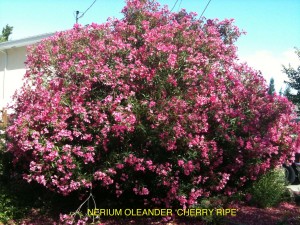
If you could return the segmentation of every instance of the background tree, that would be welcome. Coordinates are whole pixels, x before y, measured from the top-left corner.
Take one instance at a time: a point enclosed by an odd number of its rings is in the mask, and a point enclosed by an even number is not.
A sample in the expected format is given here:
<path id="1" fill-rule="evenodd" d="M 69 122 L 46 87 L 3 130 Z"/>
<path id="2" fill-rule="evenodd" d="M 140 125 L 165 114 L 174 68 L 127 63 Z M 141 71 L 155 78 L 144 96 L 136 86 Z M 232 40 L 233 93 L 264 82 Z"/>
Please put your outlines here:
<path id="1" fill-rule="evenodd" d="M 279 95 L 282 96 L 283 96 L 283 92 L 282 88 L 280 88 Z"/>
<path id="2" fill-rule="evenodd" d="M 268 94 L 273 95 L 275 92 L 274 78 L 271 78 L 270 81 L 269 85 Z"/>
<path id="3" fill-rule="evenodd" d="M 291 95 L 291 90 L 290 86 L 287 86 L 283 93 L 283 96 L 287 97 L 289 100 L 289 96 Z"/>
<path id="4" fill-rule="evenodd" d="M 289 79 L 289 81 L 285 81 L 286 84 L 288 84 L 288 88 L 285 91 L 285 96 L 297 106 L 300 107 L 300 67 L 299 65 L 297 69 L 292 68 L 290 65 L 288 67 L 284 66 L 283 67 L 283 72 L 286 73 Z M 300 60 L 300 50 L 298 49 L 297 48 L 295 52 L 299 58 Z"/>
<path id="5" fill-rule="evenodd" d="M 8 41 L 9 36 L 11 35 L 13 30 L 13 26 L 9 26 L 8 23 L 2 30 L 2 34 L 0 36 L 0 42 L 3 42 Z"/>

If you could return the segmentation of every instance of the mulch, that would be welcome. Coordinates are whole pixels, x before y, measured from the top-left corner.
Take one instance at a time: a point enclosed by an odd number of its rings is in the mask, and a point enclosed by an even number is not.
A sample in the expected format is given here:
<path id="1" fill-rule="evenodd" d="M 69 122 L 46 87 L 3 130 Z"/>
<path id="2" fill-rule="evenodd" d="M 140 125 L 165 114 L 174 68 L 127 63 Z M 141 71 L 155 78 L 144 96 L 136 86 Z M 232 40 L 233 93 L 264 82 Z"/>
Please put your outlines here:
<path id="1" fill-rule="evenodd" d="M 118 217 L 111 217 L 100 220 L 102 221 L 94 224 L 99 225 L 157 225 L 161 224 L 172 225 L 204 225 L 208 224 L 233 225 L 300 225 L 300 207 L 296 203 L 286 202 L 282 202 L 277 207 L 267 208 L 258 208 L 253 206 L 241 205 L 237 204 L 230 206 L 233 208 L 237 208 L 238 211 L 236 216 L 221 217 L 214 221 L 214 223 L 210 223 L 206 221 L 201 220 L 201 218 L 175 217 L 168 221 L 162 221 L 161 218 L 147 217 L 122 218 Z M 31 225 L 35 225 L 44 224 L 42 225 L 59 224 L 56 219 L 48 216 L 42 215 L 37 211 L 33 210 L 26 218 L 21 221 L 16 222 L 11 220 L 8 224 L 12 225 L 16 224 Z"/>

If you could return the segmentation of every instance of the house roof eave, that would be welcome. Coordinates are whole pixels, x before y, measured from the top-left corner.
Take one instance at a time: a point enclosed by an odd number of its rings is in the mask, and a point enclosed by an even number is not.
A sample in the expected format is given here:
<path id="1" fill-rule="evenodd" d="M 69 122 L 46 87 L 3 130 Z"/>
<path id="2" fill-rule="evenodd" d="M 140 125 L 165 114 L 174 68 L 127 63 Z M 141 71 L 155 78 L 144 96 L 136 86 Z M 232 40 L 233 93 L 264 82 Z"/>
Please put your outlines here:
<path id="1" fill-rule="evenodd" d="M 21 39 L 4 42 L 0 43 L 0 50 L 5 50 L 13 48 L 26 46 L 34 44 L 46 38 L 54 35 L 56 33 L 54 32 L 50 33 L 47 33 L 39 35 L 29 37 Z"/>

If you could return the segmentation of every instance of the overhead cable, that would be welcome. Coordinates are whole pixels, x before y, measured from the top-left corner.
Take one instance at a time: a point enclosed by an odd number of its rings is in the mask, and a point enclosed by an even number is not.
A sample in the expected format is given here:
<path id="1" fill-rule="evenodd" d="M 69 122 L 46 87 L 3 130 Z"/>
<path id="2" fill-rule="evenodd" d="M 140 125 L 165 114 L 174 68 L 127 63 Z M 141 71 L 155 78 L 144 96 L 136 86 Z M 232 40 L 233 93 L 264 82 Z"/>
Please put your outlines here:
<path id="1" fill-rule="evenodd" d="M 206 10 L 211 1 L 212 0 L 209 0 L 209 2 L 207 4 L 200 17 L 202 17 Z"/>
<path id="2" fill-rule="evenodd" d="M 89 9 L 94 5 L 97 0 L 94 0 L 92 4 L 79 16 L 79 13 L 81 12 L 77 11 L 76 12 L 76 23 L 78 23 L 78 19 L 82 18 Z"/>

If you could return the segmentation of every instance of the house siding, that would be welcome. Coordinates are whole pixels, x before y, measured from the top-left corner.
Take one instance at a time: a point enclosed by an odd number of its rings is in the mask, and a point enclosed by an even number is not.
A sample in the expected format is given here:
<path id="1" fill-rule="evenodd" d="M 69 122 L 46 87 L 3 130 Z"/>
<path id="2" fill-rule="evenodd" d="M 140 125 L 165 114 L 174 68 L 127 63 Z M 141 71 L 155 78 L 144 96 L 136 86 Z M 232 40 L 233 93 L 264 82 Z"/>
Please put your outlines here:
<path id="1" fill-rule="evenodd" d="M 39 35 L 25 38 L 17 40 L 8 41 L 6 42 L 0 43 L 0 111 L 8 105 L 6 104 L 12 104 L 12 97 L 15 92 L 22 86 L 23 82 L 23 77 L 26 71 L 25 66 L 26 57 L 27 53 L 27 47 L 35 44 L 46 38 L 51 36 L 56 33 L 48 33 Z"/>
<path id="2" fill-rule="evenodd" d="M 22 46 L 24 47 L 19 47 L 3 50 L 0 53 L 0 100 L 0 109 L 7 106 L 7 104 L 12 102 L 12 97 L 16 90 L 22 86 L 23 82 L 23 77 L 26 71 L 25 67 L 26 55 L 26 46 Z M 4 50 L 6 53 L 5 55 Z"/>

